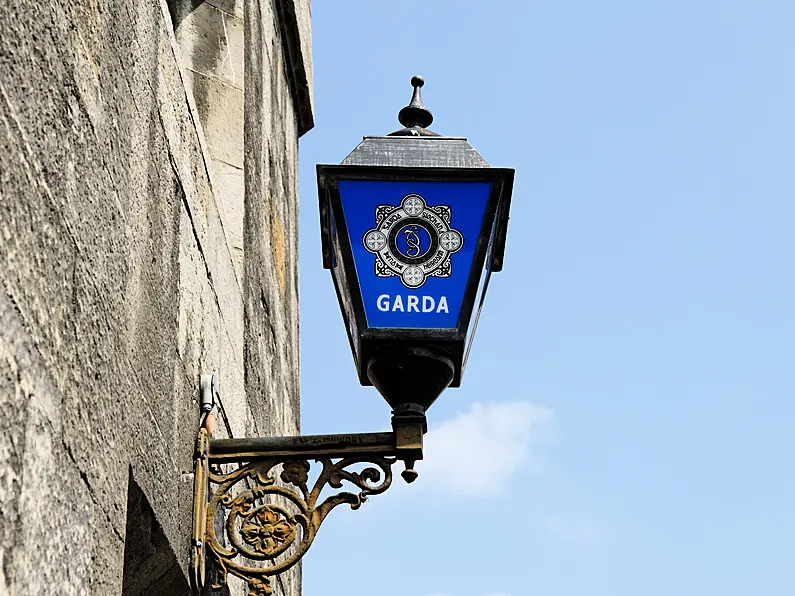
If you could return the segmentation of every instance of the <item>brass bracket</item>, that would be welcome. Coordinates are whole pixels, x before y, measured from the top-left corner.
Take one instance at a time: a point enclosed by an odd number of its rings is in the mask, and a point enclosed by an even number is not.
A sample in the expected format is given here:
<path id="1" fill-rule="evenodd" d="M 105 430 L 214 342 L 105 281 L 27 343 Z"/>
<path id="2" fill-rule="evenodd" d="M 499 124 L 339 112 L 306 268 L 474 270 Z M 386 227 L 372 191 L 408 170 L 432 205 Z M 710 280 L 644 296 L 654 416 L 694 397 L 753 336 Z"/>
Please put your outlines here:
<path id="1" fill-rule="evenodd" d="M 213 440 L 204 426 L 199 430 L 194 458 L 193 532 L 191 546 L 191 579 L 194 592 L 198 595 L 208 583 L 215 589 L 222 588 L 230 573 L 248 582 L 249 596 L 265 596 L 273 593 L 271 578 L 293 567 L 309 549 L 321 524 L 331 510 L 344 503 L 356 510 L 369 496 L 385 492 L 392 483 L 392 464 L 404 460 L 407 469 L 401 475 L 409 483 L 418 477 L 412 465 L 422 458 L 422 439 L 426 429 L 424 415 L 413 414 L 406 416 L 393 416 L 393 432 L 334 435 L 300 436 Z M 344 481 L 353 486 L 355 492 L 339 491 L 318 502 L 323 488 L 342 489 Z M 206 562 L 209 557 L 217 571 L 217 578 L 209 583 Z M 310 483 L 310 460 L 320 465 L 318 477 Z M 220 468 L 224 464 L 239 464 L 230 471 Z M 347 469 L 358 464 L 370 464 L 357 471 Z"/>

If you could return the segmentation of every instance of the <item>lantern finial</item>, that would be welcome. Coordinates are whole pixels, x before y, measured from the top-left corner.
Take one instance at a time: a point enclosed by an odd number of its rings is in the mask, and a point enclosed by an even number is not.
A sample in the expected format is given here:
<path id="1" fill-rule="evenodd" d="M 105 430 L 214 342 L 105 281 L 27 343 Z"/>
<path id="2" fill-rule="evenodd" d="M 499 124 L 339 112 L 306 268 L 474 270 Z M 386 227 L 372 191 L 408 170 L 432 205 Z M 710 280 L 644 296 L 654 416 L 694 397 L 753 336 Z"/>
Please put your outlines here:
<path id="1" fill-rule="evenodd" d="M 418 128 L 425 129 L 432 123 L 433 117 L 431 113 L 422 103 L 421 93 L 420 89 L 424 84 L 424 80 L 420 75 L 416 75 L 411 78 L 411 83 L 414 88 L 412 98 L 409 105 L 401 109 L 398 116 L 399 121 L 405 128 Z"/>

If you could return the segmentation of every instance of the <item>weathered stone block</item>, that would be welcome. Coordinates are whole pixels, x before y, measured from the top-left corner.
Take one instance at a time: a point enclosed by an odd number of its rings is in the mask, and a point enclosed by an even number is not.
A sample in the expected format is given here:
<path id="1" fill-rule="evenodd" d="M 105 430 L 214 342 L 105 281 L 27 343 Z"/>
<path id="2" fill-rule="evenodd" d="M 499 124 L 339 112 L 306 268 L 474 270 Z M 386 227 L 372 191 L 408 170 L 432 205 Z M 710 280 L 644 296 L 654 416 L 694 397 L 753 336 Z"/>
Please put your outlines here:
<path id="1" fill-rule="evenodd" d="M 201 120 L 210 153 L 210 157 L 221 160 L 238 167 L 243 166 L 243 91 L 229 84 L 202 74 L 194 73 L 190 80 L 191 89 Z"/>
<path id="2" fill-rule="evenodd" d="M 181 22 L 175 34 L 181 51 L 182 62 L 186 69 L 221 81 L 243 91 L 245 73 L 243 56 L 244 50 L 242 11 L 240 16 L 214 6 L 207 1 L 195 7 Z"/>

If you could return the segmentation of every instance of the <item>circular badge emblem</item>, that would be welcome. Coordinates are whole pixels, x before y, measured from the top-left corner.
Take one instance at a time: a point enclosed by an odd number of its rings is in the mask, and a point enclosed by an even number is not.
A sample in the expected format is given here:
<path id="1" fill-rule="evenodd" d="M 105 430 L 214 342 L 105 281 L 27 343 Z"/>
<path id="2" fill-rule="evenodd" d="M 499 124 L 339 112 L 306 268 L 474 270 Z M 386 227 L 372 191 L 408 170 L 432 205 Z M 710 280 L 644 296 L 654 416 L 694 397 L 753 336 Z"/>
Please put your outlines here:
<path id="1" fill-rule="evenodd" d="M 414 265 L 423 263 L 434 253 L 439 243 L 438 234 L 427 222 L 419 218 L 407 218 L 397 225 L 393 226 L 389 232 L 387 244 L 396 259 L 408 265 Z"/>
<path id="2" fill-rule="evenodd" d="M 435 239 L 433 232 L 425 223 L 420 220 L 407 222 L 400 229 L 396 226 L 390 234 L 390 240 L 394 236 L 393 240 L 394 244 L 393 248 L 398 256 L 410 261 L 421 260 L 431 249 Z"/>
<path id="3" fill-rule="evenodd" d="M 462 234 L 451 227 L 452 209 L 444 205 L 428 206 L 424 198 L 416 193 L 405 196 L 399 205 L 379 205 L 376 209 L 376 227 L 367 231 L 363 237 L 363 245 L 370 252 L 376 255 L 375 272 L 378 277 L 398 276 L 405 287 L 412 288 L 421 287 L 429 276 L 450 277 L 452 270 L 450 255 L 462 249 L 464 241 Z"/>

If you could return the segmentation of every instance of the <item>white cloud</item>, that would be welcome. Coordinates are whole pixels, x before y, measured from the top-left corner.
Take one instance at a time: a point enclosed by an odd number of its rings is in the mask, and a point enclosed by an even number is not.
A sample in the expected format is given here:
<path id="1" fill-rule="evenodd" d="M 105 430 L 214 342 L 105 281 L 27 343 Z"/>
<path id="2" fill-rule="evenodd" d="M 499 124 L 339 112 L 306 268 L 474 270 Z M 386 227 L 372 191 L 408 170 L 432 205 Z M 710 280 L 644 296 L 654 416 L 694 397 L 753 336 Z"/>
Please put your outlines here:
<path id="1" fill-rule="evenodd" d="M 526 402 L 507 402 L 509 403 L 475 404 L 468 410 L 430 430 L 425 439 L 424 460 L 417 466 L 422 481 L 416 484 L 422 487 L 466 497 L 486 497 L 498 495 L 504 492 L 514 476 L 522 466 L 532 462 L 530 451 L 531 444 L 539 427 L 549 424 L 553 417 L 552 411 L 547 408 Z"/>

